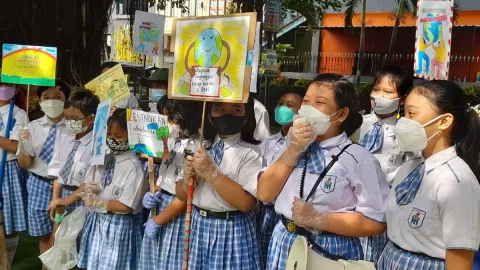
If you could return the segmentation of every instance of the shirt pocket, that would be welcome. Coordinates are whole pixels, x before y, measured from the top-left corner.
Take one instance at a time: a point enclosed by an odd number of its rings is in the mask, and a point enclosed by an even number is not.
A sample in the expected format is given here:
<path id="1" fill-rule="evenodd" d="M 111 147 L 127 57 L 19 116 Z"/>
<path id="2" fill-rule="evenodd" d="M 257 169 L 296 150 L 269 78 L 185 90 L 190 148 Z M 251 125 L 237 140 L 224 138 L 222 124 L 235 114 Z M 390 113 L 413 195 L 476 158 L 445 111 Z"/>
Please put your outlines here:
<path id="1" fill-rule="evenodd" d="M 75 165 L 75 167 L 72 173 L 72 176 L 73 184 L 78 185 L 78 186 L 84 183 L 87 180 L 85 179 L 89 166 L 90 168 L 90 165 L 86 163 L 80 162 L 76 162 Z M 91 180 L 93 179 L 88 179 Z"/>
<path id="2" fill-rule="evenodd" d="M 415 203 L 407 209 L 408 209 L 404 216 L 404 220 L 407 224 L 407 231 L 413 235 L 422 235 L 427 236 L 431 235 L 433 226 L 435 222 L 438 217 L 438 208 L 436 204 L 431 202 L 424 203 Z"/>

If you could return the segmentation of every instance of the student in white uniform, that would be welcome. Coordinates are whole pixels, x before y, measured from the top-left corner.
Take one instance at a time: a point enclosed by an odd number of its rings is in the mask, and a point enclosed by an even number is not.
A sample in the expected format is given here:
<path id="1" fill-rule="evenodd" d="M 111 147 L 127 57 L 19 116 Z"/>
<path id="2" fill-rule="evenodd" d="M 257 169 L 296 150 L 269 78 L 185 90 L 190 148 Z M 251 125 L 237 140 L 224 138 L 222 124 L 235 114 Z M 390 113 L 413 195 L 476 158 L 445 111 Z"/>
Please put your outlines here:
<path id="1" fill-rule="evenodd" d="M 275 120 L 281 127 L 279 132 L 269 137 L 259 146 L 265 161 L 265 166 L 271 166 L 283 152 L 283 150 L 286 144 L 286 137 L 293 123 L 294 118 L 301 106 L 305 93 L 305 89 L 298 87 L 293 87 L 282 91 L 280 98 L 274 111 L 275 115 Z M 263 258 L 267 258 L 269 244 L 274 228 L 280 219 L 280 216 L 275 212 L 274 203 L 264 203 L 260 205 L 260 211 L 257 215 L 257 230 Z"/>
<path id="2" fill-rule="evenodd" d="M 450 81 L 433 81 L 423 83 L 412 90 L 405 101 L 405 117 L 400 119 L 394 130 L 400 148 L 406 152 L 422 152 L 422 157 L 410 160 L 401 166 L 393 183 L 388 200 L 387 215 L 388 235 L 390 240 L 382 254 L 377 267 L 381 270 L 409 270 L 444 269 L 467 270 L 472 269 L 474 254 L 480 244 L 479 215 L 480 207 L 480 186 L 478 182 L 480 174 L 480 121 L 478 116 L 468 105 L 462 88 Z"/>
<path id="3" fill-rule="evenodd" d="M 281 221 L 275 227 L 270 244 L 267 261 L 267 270 L 285 269 L 289 251 L 295 239 L 300 235 L 305 236 L 316 252 L 328 258 L 335 259 L 357 260 L 364 259 L 359 237 L 382 234 L 385 229 L 385 215 L 388 187 L 380 165 L 373 155 L 364 148 L 351 142 L 348 138 L 361 124 L 362 118 L 356 109 L 357 96 L 354 86 L 340 75 L 330 74 L 321 74 L 316 77 L 307 90 L 299 115 L 290 131 L 286 148 L 278 160 L 259 176 L 258 187 L 258 198 L 264 202 L 275 201 L 275 211 L 282 216 Z"/>
<path id="4" fill-rule="evenodd" d="M 255 127 L 254 137 L 256 141 L 262 142 L 270 136 L 270 121 L 268 112 L 264 105 L 259 101 L 257 99 L 253 98 L 254 102 L 254 107 L 256 123 L 256 129 Z"/>
<path id="5" fill-rule="evenodd" d="M 52 160 L 49 165 L 48 170 L 48 174 L 54 178 L 52 201 L 49 206 L 50 215 L 51 219 L 57 222 L 61 222 L 61 217 L 59 220 L 55 220 L 57 205 L 67 205 L 65 210 L 66 214 L 71 213 L 83 203 L 79 200 L 71 204 L 69 204 L 64 200 L 84 183 L 87 171 L 90 167 L 90 163 L 93 153 L 93 126 L 95 118 L 95 114 L 100 100 L 91 90 L 78 90 L 72 94 L 65 104 L 65 108 L 64 113 L 66 125 L 71 130 L 71 135 L 61 140 L 56 140 L 55 151 Z"/>
<path id="6" fill-rule="evenodd" d="M 371 93 L 372 113 L 363 116 L 363 122 L 360 131 L 360 137 L 359 144 L 363 146 L 373 154 L 379 161 L 389 186 L 391 185 L 399 167 L 406 161 L 406 155 L 399 148 L 393 130 L 400 116 L 400 108 L 403 104 L 405 99 L 413 84 L 412 76 L 407 71 L 395 66 L 387 66 L 377 72 L 374 82 L 374 87 Z M 374 262 L 376 264 L 384 248 L 388 241 L 387 232 L 379 236 L 361 238 L 365 256 L 365 260 Z"/>
<path id="7" fill-rule="evenodd" d="M 142 166 L 135 153 L 129 151 L 126 113 L 125 109 L 117 109 L 108 121 L 107 142 L 110 153 L 106 156 L 105 165 L 97 166 L 94 175 L 94 167 L 92 166 L 87 173 L 86 179 L 92 179 L 96 184 L 85 183 L 84 192 L 78 193 L 91 212 L 87 217 L 83 230 L 80 248 L 78 267 L 83 268 L 101 270 L 113 270 L 136 269 L 140 255 L 143 225 L 142 212 L 142 199 L 148 187 L 148 183 L 144 179 Z"/>
<path id="8" fill-rule="evenodd" d="M 244 269 L 258 270 L 263 269 L 262 260 L 257 237 L 255 217 L 253 212 L 256 202 L 256 191 L 257 175 L 264 163 L 260 152 L 253 137 L 255 122 L 253 99 L 250 97 L 247 104 L 235 103 L 209 103 L 207 108 L 208 118 L 205 124 L 205 148 L 199 148 L 196 152 L 194 158 L 189 156 L 185 164 L 184 175 L 180 176 L 176 188 L 177 198 L 183 201 L 187 200 L 188 178 L 196 174 L 196 184 L 193 200 L 192 224 L 190 238 L 189 269 L 203 270 Z"/>
<path id="9" fill-rule="evenodd" d="M 157 183 L 160 191 L 155 193 L 147 192 L 144 197 L 143 204 L 145 208 L 150 209 L 157 207 L 157 211 L 158 215 L 149 219 L 145 227 L 145 234 L 142 245 L 142 250 L 138 269 L 143 269 L 147 270 L 154 269 L 176 270 L 182 268 L 184 247 L 184 231 L 186 202 L 180 200 L 176 198 L 175 189 L 178 176 L 182 173 L 184 161 L 184 149 L 195 151 L 199 144 L 199 135 L 198 131 L 201 123 L 201 111 L 197 109 L 199 102 L 192 101 L 172 100 L 167 100 L 165 106 L 168 115 L 169 127 L 169 139 L 170 159 L 162 162 L 159 169 L 159 177 Z"/>
<path id="10" fill-rule="evenodd" d="M 48 204 L 51 199 L 53 188 L 53 179 L 48 174 L 48 165 L 51 161 L 53 156 L 55 144 L 57 140 L 61 140 L 71 134 L 63 119 L 64 105 L 65 100 L 69 97 L 70 91 L 69 86 L 57 79 L 55 87 L 39 87 L 37 92 L 40 102 L 40 106 L 45 115 L 38 119 L 29 123 L 26 128 L 22 129 L 19 136 L 20 141 L 17 153 L 17 158 L 19 165 L 23 168 L 28 169 L 30 175 L 27 181 L 28 207 L 28 229 L 31 236 L 39 237 L 40 253 L 44 252 L 49 248 L 48 244 L 53 225 L 47 210 Z"/>

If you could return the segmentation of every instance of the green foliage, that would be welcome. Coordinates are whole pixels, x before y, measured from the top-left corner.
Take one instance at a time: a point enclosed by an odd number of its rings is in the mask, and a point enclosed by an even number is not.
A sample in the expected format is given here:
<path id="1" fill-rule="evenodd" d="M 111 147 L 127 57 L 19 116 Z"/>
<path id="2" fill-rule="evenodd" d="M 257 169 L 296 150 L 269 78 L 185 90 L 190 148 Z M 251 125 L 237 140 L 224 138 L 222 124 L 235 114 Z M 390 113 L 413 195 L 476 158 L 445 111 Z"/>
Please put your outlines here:
<path id="1" fill-rule="evenodd" d="M 480 104 L 480 85 L 478 84 L 473 84 L 464 88 L 464 92 L 467 97 L 467 102 L 472 106 L 479 104 Z"/>
<path id="2" fill-rule="evenodd" d="M 302 78 L 300 79 L 296 81 L 295 80 L 294 86 L 296 86 L 301 87 L 306 89 L 310 84 L 312 80 Z"/>
<path id="3" fill-rule="evenodd" d="M 324 13 L 329 9 L 336 11 L 338 11 L 342 8 L 343 4 L 343 0 L 282 0 L 282 6 L 284 9 L 288 9 L 296 11 L 303 15 L 306 18 L 309 30 L 313 28 L 317 28 L 319 25 Z"/>
<path id="4" fill-rule="evenodd" d="M 164 138 L 168 138 L 169 134 L 169 132 L 168 127 L 164 126 L 162 127 L 160 127 L 156 132 L 156 136 L 158 140 L 162 140 Z"/>

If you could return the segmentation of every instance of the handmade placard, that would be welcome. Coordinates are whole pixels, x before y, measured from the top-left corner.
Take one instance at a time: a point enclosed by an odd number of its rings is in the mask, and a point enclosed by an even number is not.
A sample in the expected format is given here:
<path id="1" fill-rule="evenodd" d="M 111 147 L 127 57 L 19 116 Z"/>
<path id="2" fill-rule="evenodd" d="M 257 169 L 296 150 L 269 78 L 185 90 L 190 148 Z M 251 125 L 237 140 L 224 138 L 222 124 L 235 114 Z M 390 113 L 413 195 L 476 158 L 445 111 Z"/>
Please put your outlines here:
<path id="1" fill-rule="evenodd" d="M 109 99 L 111 99 L 111 103 L 113 106 L 125 99 L 129 97 L 130 91 L 127 83 L 127 79 L 120 64 L 118 64 L 104 73 L 100 75 L 85 85 L 85 88 L 92 90 L 100 99 L 102 101 Z"/>
<path id="2" fill-rule="evenodd" d="M 260 37 L 261 23 L 257 22 L 256 28 L 255 41 L 254 49 L 252 57 L 252 62 L 251 64 L 252 68 L 251 77 L 250 88 L 250 92 L 255 93 L 257 93 L 257 85 L 258 75 L 259 65 L 259 61 L 261 57 L 260 48 Z"/>
<path id="3" fill-rule="evenodd" d="M 3 44 L 2 49 L 2 68 L 1 81 L 5 83 L 9 83 L 44 86 L 55 86 L 57 54 L 57 48 L 53 47 L 32 46 L 11 44 Z"/>
<path id="4" fill-rule="evenodd" d="M 93 133 L 93 155 L 91 161 L 91 165 L 104 165 L 106 145 L 107 129 L 107 122 L 109 117 L 111 105 L 111 100 L 109 99 L 102 102 L 98 105 L 95 117 Z"/>
<path id="5" fill-rule="evenodd" d="M 147 155 L 147 156 L 160 158 L 169 159 L 168 140 L 169 133 L 167 116 L 136 110 L 127 109 L 127 119 L 128 135 L 130 150 L 134 152 Z"/>
<path id="6" fill-rule="evenodd" d="M 165 22 L 165 16 L 147 12 L 139 11 L 137 10 L 135 13 L 134 35 L 133 42 L 133 51 L 139 54 L 155 56 L 163 56 L 163 46 Z"/>
<path id="7" fill-rule="evenodd" d="M 189 99 L 209 101 L 238 102 L 248 102 L 252 66 L 247 64 L 247 56 L 253 51 L 255 38 L 256 20 L 256 13 L 243 13 L 225 16 L 180 18 L 175 20 L 172 34 L 173 40 L 171 47 L 171 51 L 175 52 L 173 69 L 170 73 L 169 97 L 175 99 Z"/>

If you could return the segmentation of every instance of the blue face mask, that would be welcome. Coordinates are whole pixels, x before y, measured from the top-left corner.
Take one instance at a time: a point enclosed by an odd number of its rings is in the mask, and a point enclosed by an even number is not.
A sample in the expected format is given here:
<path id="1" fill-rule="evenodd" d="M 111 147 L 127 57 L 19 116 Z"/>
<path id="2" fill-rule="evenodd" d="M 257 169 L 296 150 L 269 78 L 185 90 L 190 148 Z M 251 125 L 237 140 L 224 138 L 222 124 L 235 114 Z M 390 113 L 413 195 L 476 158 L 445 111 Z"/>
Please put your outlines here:
<path id="1" fill-rule="evenodd" d="M 162 97 L 166 95 L 166 90 L 164 89 L 157 89 L 151 88 L 150 91 L 150 98 L 154 103 L 158 103 Z"/>
<path id="2" fill-rule="evenodd" d="M 282 105 L 275 108 L 274 112 L 275 114 L 275 121 L 279 124 L 283 126 L 284 125 L 292 124 L 295 113 L 291 109 L 286 106 Z"/>

